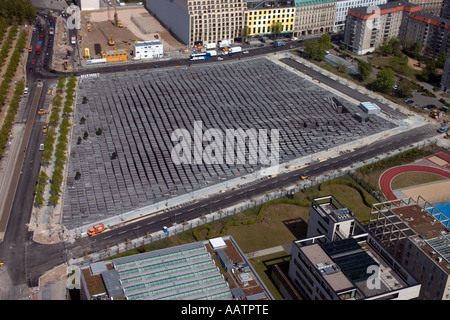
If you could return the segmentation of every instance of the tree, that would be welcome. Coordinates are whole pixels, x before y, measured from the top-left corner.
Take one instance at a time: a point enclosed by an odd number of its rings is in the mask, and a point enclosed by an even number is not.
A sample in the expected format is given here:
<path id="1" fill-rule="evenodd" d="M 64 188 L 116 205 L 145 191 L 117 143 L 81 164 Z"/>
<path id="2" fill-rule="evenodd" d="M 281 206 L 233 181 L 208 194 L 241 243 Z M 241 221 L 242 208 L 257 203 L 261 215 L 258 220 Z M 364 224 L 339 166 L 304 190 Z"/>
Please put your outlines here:
<path id="1" fill-rule="evenodd" d="M 275 39 L 280 35 L 283 30 L 283 26 L 281 22 L 279 21 L 273 21 L 271 25 L 271 27 L 272 33 Z"/>
<path id="2" fill-rule="evenodd" d="M 247 25 L 245 25 L 242 29 L 241 33 L 242 41 L 245 42 L 249 36 L 250 34 L 250 27 Z"/>
<path id="3" fill-rule="evenodd" d="M 412 43 L 409 43 L 411 44 L 405 46 L 404 52 L 409 56 L 415 59 L 418 59 L 421 53 L 422 49 L 422 45 L 420 41 L 416 41 Z"/>
<path id="4" fill-rule="evenodd" d="M 387 67 L 379 71 L 373 84 L 374 89 L 381 92 L 388 92 L 392 89 L 395 84 L 395 74 L 394 72 L 391 68 Z"/>
<path id="5" fill-rule="evenodd" d="M 371 63 L 361 60 L 359 60 L 358 63 L 358 71 L 361 78 L 364 81 L 368 79 L 373 70 Z"/>
<path id="6" fill-rule="evenodd" d="M 328 50 L 332 48 L 331 41 L 331 35 L 327 33 L 325 33 L 321 35 L 318 41 L 323 50 Z"/>
<path id="7" fill-rule="evenodd" d="M 396 93 L 399 97 L 403 98 L 412 97 L 412 94 L 413 86 L 410 80 L 402 78 L 399 82 L 398 81 Z"/>
<path id="8" fill-rule="evenodd" d="M 310 40 L 305 42 L 304 49 L 304 53 L 311 58 L 315 60 L 321 61 L 324 60 L 325 56 L 325 52 L 323 48 L 321 46 L 318 40 Z"/>

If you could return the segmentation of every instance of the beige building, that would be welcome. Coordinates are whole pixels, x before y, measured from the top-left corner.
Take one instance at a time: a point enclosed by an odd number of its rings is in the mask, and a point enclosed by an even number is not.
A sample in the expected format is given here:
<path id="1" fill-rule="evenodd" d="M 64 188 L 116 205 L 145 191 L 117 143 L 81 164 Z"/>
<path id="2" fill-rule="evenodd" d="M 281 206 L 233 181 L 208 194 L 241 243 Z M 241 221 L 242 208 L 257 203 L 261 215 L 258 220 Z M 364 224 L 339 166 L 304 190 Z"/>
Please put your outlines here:
<path id="1" fill-rule="evenodd" d="M 325 33 L 332 32 L 334 24 L 336 8 L 336 0 L 294 0 L 295 10 L 294 36 L 317 35 Z"/>
<path id="2" fill-rule="evenodd" d="M 209 43 L 217 43 L 223 40 L 233 41 L 240 36 L 244 24 L 245 14 L 247 7 L 247 2 L 244 0 L 146 0 L 146 8 L 161 22 L 163 26 L 175 35 L 178 39 L 192 48 Z"/>

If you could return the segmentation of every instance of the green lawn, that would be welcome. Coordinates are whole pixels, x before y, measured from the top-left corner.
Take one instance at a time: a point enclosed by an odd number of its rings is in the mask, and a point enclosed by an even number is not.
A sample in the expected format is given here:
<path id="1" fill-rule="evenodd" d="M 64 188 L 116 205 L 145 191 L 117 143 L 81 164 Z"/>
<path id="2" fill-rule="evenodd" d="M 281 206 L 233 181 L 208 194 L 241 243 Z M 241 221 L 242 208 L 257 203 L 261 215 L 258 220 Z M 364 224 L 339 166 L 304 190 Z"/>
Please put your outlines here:
<path id="1" fill-rule="evenodd" d="M 407 172 L 398 175 L 391 181 L 391 186 L 393 190 L 405 188 L 417 185 L 433 182 L 444 180 L 447 178 L 436 174 L 424 172 Z"/>

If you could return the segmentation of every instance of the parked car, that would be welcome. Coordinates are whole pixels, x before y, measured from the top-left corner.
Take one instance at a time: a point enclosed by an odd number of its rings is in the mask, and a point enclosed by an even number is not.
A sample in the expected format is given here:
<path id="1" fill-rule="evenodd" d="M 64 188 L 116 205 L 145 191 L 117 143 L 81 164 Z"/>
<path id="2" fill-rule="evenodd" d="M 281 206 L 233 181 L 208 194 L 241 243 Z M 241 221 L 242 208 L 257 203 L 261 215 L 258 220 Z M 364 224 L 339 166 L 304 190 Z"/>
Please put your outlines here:
<path id="1" fill-rule="evenodd" d="M 404 101 L 405 103 L 410 104 L 414 102 L 414 101 L 409 98 L 406 98 Z"/>
<path id="2" fill-rule="evenodd" d="M 222 61 L 224 59 L 222 57 L 218 57 L 217 59 L 218 61 Z"/>

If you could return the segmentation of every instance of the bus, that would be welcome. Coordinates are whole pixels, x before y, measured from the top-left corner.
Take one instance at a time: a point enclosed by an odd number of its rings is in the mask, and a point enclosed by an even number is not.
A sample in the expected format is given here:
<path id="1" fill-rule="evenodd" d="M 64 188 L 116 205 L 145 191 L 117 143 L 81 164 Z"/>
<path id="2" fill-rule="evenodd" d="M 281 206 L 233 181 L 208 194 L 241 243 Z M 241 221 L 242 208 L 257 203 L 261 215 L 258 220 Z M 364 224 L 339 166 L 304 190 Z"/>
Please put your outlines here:
<path id="1" fill-rule="evenodd" d="M 189 60 L 193 61 L 196 60 L 205 60 L 211 58 L 212 54 L 209 52 L 204 52 L 206 53 L 202 53 L 194 54 L 190 55 Z"/>

